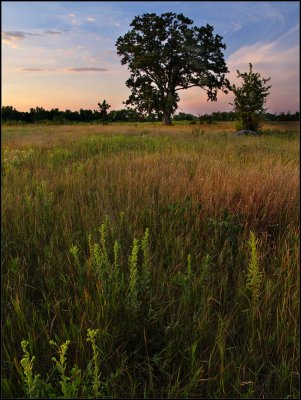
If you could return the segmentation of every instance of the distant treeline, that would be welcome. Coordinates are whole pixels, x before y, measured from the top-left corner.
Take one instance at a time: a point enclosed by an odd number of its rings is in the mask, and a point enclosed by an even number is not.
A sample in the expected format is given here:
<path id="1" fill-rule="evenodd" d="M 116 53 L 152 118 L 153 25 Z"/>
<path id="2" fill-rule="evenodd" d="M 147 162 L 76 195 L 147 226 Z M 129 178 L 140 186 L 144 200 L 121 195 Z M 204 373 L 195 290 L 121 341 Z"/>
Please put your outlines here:
<path id="1" fill-rule="evenodd" d="M 179 114 L 173 116 L 173 121 L 185 121 L 183 120 L 192 121 L 200 121 L 205 123 L 209 123 L 215 121 L 235 121 L 237 118 L 236 113 L 232 111 L 228 112 L 214 112 L 210 114 L 204 114 L 197 117 L 193 115 L 180 112 Z M 277 114 L 265 113 L 262 118 L 269 121 L 299 121 L 299 112 L 292 113 L 288 112 L 287 113 L 281 112 L 283 113 Z"/>
<path id="2" fill-rule="evenodd" d="M 96 110 L 89 110 L 81 109 L 78 111 L 73 111 L 69 110 L 61 111 L 57 108 L 46 110 L 42 107 L 31 108 L 29 112 L 23 112 L 17 111 L 13 106 L 6 106 L 1 108 L 1 118 L 3 122 L 12 121 L 17 121 L 29 123 L 33 123 L 50 122 L 54 123 L 83 122 L 97 122 L 102 123 L 103 121 L 100 111 Z M 123 109 L 121 110 L 113 110 L 108 113 L 106 120 L 110 122 L 126 122 L 151 121 L 156 120 L 154 116 L 147 118 L 141 118 L 135 110 L 129 110 Z"/>
<path id="3" fill-rule="evenodd" d="M 46 110 L 42 107 L 31 108 L 29 112 L 21 112 L 10 106 L 3 106 L 1 109 L 1 118 L 2 122 L 45 123 L 55 123 L 60 124 L 74 122 L 89 122 L 102 123 L 102 117 L 99 111 L 95 110 L 89 110 L 81 109 L 78 111 L 73 111 L 69 110 L 61 111 L 57 108 Z M 210 114 L 198 115 L 198 116 L 181 112 L 173 116 L 173 121 L 189 121 L 193 123 L 201 122 L 206 123 L 211 123 L 214 121 L 234 121 L 237 115 L 232 111 L 228 112 L 214 112 Z M 150 122 L 161 121 L 161 116 L 151 115 L 146 117 L 131 109 L 122 109 L 120 110 L 113 110 L 108 113 L 106 120 L 109 122 Z M 299 121 L 299 112 L 291 113 L 289 112 L 285 113 L 283 112 L 279 114 L 274 114 L 268 113 L 264 114 L 264 119 L 271 121 Z"/>

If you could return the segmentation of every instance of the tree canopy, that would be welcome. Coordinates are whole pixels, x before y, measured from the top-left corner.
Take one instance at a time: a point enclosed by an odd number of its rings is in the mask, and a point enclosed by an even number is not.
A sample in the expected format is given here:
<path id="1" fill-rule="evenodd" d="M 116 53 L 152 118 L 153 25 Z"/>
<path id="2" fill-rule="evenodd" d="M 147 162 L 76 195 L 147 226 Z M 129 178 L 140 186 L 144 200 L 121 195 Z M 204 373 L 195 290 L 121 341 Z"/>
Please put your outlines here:
<path id="1" fill-rule="evenodd" d="M 219 88 L 226 93 L 229 83 L 225 76 L 228 71 L 222 51 L 226 48 L 221 36 L 212 34 L 214 29 L 209 23 L 204 27 L 192 26 L 193 21 L 182 14 L 169 13 L 159 15 L 153 13 L 135 17 L 130 25 L 132 29 L 123 36 L 119 37 L 116 43 L 117 53 L 121 58 L 121 65 L 127 64 L 131 74 L 125 85 L 131 89 L 131 94 L 125 104 L 134 106 L 142 114 L 155 113 L 162 116 L 164 123 L 169 124 L 171 120 L 171 115 L 176 111 L 179 98 L 178 91 L 194 87 L 200 87 L 207 92 L 208 100 L 216 101 Z"/>

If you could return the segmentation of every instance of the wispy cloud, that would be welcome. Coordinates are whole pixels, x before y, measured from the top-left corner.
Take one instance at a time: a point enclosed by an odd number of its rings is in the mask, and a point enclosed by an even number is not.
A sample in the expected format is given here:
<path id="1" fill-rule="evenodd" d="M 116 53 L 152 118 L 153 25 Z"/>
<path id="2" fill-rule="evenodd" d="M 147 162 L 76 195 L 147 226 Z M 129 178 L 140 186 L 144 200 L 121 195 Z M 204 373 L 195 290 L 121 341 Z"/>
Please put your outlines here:
<path id="1" fill-rule="evenodd" d="M 89 67 L 77 67 L 57 68 L 43 68 L 27 67 L 25 68 L 19 68 L 14 71 L 18 71 L 37 72 L 50 72 L 48 71 L 57 72 L 104 72 L 109 71 L 105 68 Z"/>
<path id="2" fill-rule="evenodd" d="M 81 23 L 78 19 L 74 18 L 70 20 L 72 21 L 70 22 L 74 25 L 78 25 L 77 26 L 81 25 Z"/>
<path id="3" fill-rule="evenodd" d="M 256 23 L 264 21 L 272 20 L 273 21 L 277 21 L 277 24 L 283 24 L 285 18 L 282 11 L 278 8 L 271 2 L 256 2 L 256 6 L 250 2 L 243 2 L 235 3 L 237 2 L 231 4 L 231 11 L 239 17 L 241 21 L 245 21 L 248 23 Z M 225 5 L 227 8 L 228 6 L 226 3 Z"/>
<path id="4" fill-rule="evenodd" d="M 26 37 L 35 36 L 41 36 L 41 34 L 31 33 L 32 32 L 16 31 L 2 31 L 2 43 L 5 45 L 7 45 L 13 48 L 17 48 L 20 41 L 26 38 Z"/>
<path id="5" fill-rule="evenodd" d="M 52 35 L 60 35 L 63 33 L 59 31 L 46 30 L 48 31 L 45 31 L 45 34 Z"/>
<path id="6" fill-rule="evenodd" d="M 278 41 L 268 43 L 260 42 L 255 43 L 254 45 L 244 46 L 239 49 L 230 55 L 228 59 L 228 66 L 236 69 L 242 66 L 246 65 L 250 62 L 254 64 L 273 69 L 281 67 L 284 64 L 286 68 L 293 64 L 293 65 L 297 66 L 298 62 L 299 49 L 299 45 L 293 46 L 293 47 L 281 50 L 278 45 Z"/>
<path id="7" fill-rule="evenodd" d="M 228 64 L 233 68 L 238 68 L 242 66 L 246 65 L 250 62 L 257 65 L 267 65 L 269 64 L 283 61 L 282 56 L 287 55 L 293 55 L 294 51 L 291 49 L 286 50 L 283 54 L 276 51 L 275 47 L 275 43 L 265 43 L 259 42 L 255 44 L 248 46 L 243 46 L 238 50 L 231 54 L 228 60 Z M 294 60 L 290 58 L 285 60 L 286 64 Z"/>
<path id="8" fill-rule="evenodd" d="M 15 71 L 18 72 L 24 72 L 22 71 L 29 72 L 51 72 L 60 71 L 60 70 L 56 68 L 52 68 L 36 67 L 26 67 L 24 68 L 16 68 Z"/>
<path id="9" fill-rule="evenodd" d="M 17 48 L 19 44 L 19 42 L 27 38 L 32 37 L 41 37 L 47 35 L 60 35 L 63 33 L 59 31 L 47 30 L 40 33 L 29 32 L 23 31 L 2 31 L 2 43 L 9 46 L 13 48 Z"/>
<path id="10" fill-rule="evenodd" d="M 232 22 L 231 27 L 232 25 L 232 31 L 235 32 L 239 31 L 243 26 L 244 25 L 240 22 Z"/>
<path id="11" fill-rule="evenodd" d="M 105 68 L 96 68 L 92 67 L 88 68 L 84 67 L 82 68 L 67 68 L 66 71 L 75 72 L 103 72 L 108 70 Z"/>
<path id="12" fill-rule="evenodd" d="M 76 14 L 72 13 L 69 13 L 67 18 L 71 23 L 73 25 L 77 26 L 81 25 L 81 23 L 79 19 Z"/>
<path id="13" fill-rule="evenodd" d="M 5 39 L 24 39 L 25 37 L 32 36 L 42 36 L 41 34 L 29 32 L 21 31 L 3 31 L 2 34 Z"/>
<path id="14" fill-rule="evenodd" d="M 35 68 L 24 68 L 20 70 L 25 71 L 29 71 L 34 72 L 41 71 L 45 71 L 45 69 Z"/>
<path id="15" fill-rule="evenodd" d="M 114 29 L 128 26 L 131 21 L 131 18 L 126 17 L 126 13 L 116 7 L 107 5 L 105 6 L 101 6 L 101 10 L 97 7 L 92 6 L 89 10 L 87 9 L 80 10 L 77 12 L 68 12 L 59 15 L 59 18 L 69 25 L 80 30 L 85 31 L 87 28 L 91 33 L 93 29 L 101 30 Z M 97 28 L 95 23 L 97 20 L 98 28 Z M 110 34 L 112 32 L 106 32 L 106 34 Z"/>

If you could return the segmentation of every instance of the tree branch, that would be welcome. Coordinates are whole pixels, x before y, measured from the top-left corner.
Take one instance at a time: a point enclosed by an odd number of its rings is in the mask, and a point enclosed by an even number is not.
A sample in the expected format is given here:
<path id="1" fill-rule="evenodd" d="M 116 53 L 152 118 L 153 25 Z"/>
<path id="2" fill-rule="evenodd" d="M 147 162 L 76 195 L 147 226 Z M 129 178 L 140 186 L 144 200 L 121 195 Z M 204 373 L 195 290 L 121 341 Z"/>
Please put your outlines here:
<path id="1" fill-rule="evenodd" d="M 180 87 L 174 90 L 177 91 L 190 88 L 193 87 L 199 87 L 204 90 L 205 90 L 205 89 L 197 84 L 193 84 L 195 85 L 191 85 L 184 87 Z"/>

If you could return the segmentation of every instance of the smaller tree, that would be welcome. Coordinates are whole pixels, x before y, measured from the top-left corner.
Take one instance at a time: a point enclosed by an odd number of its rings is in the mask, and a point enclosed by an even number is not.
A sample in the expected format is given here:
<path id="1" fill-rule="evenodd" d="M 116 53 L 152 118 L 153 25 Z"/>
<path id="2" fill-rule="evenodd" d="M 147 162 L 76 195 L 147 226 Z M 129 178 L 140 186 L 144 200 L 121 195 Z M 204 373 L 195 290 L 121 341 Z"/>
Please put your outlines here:
<path id="1" fill-rule="evenodd" d="M 241 73 L 237 69 L 238 78 L 242 78 L 243 83 L 241 87 L 237 87 L 235 84 L 231 85 L 231 89 L 235 95 L 234 104 L 229 103 L 234 106 L 234 110 L 241 123 L 240 129 L 243 129 L 256 131 L 259 127 L 260 118 L 265 111 L 264 105 L 269 94 L 269 89 L 273 86 L 266 86 L 266 83 L 272 78 L 261 78 L 261 74 L 253 72 L 252 65 L 253 64 L 249 63 L 250 68 L 249 72 Z"/>
<path id="2" fill-rule="evenodd" d="M 99 109 L 100 107 L 100 112 L 103 124 L 104 126 L 105 124 L 105 122 L 107 118 L 108 112 L 107 114 L 107 110 L 112 106 L 110 105 L 105 101 L 107 100 L 103 100 L 103 102 L 102 103 L 98 103 Z"/>

